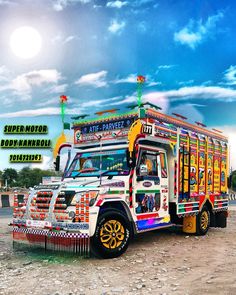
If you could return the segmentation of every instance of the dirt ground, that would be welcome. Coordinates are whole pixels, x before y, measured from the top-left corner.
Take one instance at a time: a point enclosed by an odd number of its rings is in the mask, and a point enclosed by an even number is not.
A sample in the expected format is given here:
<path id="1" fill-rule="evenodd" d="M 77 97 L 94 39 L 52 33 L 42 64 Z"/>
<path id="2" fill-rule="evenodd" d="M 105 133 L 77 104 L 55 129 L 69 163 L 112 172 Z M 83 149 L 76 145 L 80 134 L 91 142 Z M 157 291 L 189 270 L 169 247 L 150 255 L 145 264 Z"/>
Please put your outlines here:
<path id="1" fill-rule="evenodd" d="M 189 294 L 193 295 L 206 294 L 219 294 L 236 295 L 236 211 L 231 211 L 227 229 L 210 229 L 207 235 L 202 237 L 188 236 L 176 230 L 155 231 L 141 235 L 132 242 L 124 256 L 111 260 L 100 260 L 95 258 L 83 259 L 73 256 L 66 256 L 62 254 L 42 253 L 32 251 L 12 250 L 11 229 L 6 225 L 10 220 L 10 216 L 0 216 L 0 295 L 23 295 L 28 294 L 45 295 L 106 294 L 169 294 Z"/>

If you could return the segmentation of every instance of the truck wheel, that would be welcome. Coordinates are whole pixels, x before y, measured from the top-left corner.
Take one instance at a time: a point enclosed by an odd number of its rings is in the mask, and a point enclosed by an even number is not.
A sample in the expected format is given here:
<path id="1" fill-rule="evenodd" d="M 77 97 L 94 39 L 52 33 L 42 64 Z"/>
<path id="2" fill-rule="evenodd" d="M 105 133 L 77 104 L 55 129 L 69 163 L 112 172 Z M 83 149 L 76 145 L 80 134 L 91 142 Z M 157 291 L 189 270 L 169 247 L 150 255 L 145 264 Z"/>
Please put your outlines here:
<path id="1" fill-rule="evenodd" d="M 207 207 L 205 206 L 204 206 L 197 216 L 196 224 L 197 226 L 197 235 L 205 235 L 207 232 L 210 226 L 210 213 Z"/>
<path id="2" fill-rule="evenodd" d="M 130 239 L 131 232 L 130 228 L 130 224 L 126 217 L 122 214 L 114 210 L 112 211 L 106 212 L 100 216 L 98 220 L 97 225 L 94 236 L 92 238 L 92 250 L 102 258 L 113 258 L 117 257 L 121 255 L 125 252 L 128 247 Z"/>

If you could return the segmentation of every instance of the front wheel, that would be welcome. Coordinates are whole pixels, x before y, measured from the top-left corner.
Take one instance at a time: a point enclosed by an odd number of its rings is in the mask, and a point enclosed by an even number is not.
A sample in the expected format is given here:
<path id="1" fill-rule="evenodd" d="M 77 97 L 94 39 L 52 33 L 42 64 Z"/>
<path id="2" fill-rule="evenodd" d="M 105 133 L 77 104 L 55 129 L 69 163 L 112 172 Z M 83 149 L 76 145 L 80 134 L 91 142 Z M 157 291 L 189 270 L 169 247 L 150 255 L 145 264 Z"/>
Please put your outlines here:
<path id="1" fill-rule="evenodd" d="M 207 233 L 210 226 L 210 213 L 207 207 L 205 206 L 204 206 L 197 216 L 197 224 L 196 222 L 197 228 L 197 234 L 200 235 L 205 235 Z"/>
<path id="2" fill-rule="evenodd" d="M 131 231 L 130 230 L 130 224 L 126 217 L 122 214 L 117 211 L 113 211 L 106 212 L 99 217 L 97 224 L 96 230 L 91 242 L 92 242 L 92 248 L 94 252 L 103 258 L 114 258 L 119 256 L 123 254 L 127 249 L 129 244 Z"/>

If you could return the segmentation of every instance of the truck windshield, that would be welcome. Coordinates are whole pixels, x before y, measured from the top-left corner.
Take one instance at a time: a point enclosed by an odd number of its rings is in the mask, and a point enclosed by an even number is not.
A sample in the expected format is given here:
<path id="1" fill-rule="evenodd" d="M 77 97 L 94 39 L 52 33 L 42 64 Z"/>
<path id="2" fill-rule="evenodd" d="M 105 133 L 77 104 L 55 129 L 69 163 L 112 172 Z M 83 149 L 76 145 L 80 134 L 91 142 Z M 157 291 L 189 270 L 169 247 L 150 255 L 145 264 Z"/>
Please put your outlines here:
<path id="1" fill-rule="evenodd" d="M 95 152 L 81 153 L 77 153 L 67 172 L 65 177 L 98 177 L 101 175 L 129 175 L 129 169 L 127 165 L 126 150 L 124 149 L 118 149 L 120 150 L 99 151 Z"/>

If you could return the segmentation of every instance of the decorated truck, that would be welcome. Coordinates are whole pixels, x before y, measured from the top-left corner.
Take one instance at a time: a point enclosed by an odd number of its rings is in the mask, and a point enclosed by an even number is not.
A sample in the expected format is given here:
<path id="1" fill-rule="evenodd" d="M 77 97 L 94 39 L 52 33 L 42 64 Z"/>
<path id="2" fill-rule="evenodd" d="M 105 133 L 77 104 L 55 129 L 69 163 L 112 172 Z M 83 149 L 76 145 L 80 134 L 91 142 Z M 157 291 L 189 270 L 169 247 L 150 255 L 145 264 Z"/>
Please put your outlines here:
<path id="1" fill-rule="evenodd" d="M 176 225 L 182 228 L 183 232 L 190 234 L 205 235 L 210 227 L 226 227 L 228 208 L 227 181 L 228 175 L 228 144 L 227 139 L 218 129 L 209 130 L 202 123 L 192 124 L 188 123 L 183 116 L 174 113 L 175 117 L 163 114 L 158 107 L 147 103 L 132 108 L 126 113 L 118 115 L 113 109 L 106 112 L 101 112 L 98 117 L 89 121 L 86 117 L 81 116 L 73 123 L 74 143 L 63 143 L 57 151 L 56 166 L 59 170 L 61 156 L 64 149 L 68 151 L 67 160 L 61 182 L 36 186 L 30 192 L 24 203 L 18 204 L 16 195 L 13 223 L 13 237 L 15 242 L 20 242 L 43 247 L 47 249 L 68 251 L 88 255 L 92 251 L 104 258 L 110 258 L 117 257 L 126 251 L 130 241 L 134 235 L 148 231 L 171 227 Z"/>

